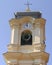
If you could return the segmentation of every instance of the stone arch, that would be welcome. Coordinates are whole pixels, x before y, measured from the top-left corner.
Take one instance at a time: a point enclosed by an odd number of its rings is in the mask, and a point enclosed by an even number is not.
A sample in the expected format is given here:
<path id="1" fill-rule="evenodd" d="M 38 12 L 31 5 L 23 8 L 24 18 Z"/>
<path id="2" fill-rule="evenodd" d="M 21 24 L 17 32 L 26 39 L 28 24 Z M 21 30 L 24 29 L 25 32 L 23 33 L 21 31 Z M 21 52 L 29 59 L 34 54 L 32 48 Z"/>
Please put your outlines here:
<path id="1" fill-rule="evenodd" d="M 21 45 L 32 45 L 32 32 L 29 30 L 24 30 L 21 35 Z"/>

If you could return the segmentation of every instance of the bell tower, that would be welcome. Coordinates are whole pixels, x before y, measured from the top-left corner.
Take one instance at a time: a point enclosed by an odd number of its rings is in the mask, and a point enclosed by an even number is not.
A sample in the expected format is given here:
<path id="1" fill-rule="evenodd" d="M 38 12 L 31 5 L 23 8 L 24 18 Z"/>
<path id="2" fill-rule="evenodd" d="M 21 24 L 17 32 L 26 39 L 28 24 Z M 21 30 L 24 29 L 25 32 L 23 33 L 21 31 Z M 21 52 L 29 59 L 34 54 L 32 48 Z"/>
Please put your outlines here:
<path id="1" fill-rule="evenodd" d="M 7 64 L 8 65 L 47 65 L 48 60 L 49 58 L 49 54 L 46 52 L 45 51 L 46 44 L 45 43 L 45 26 L 46 20 L 40 16 L 43 15 L 39 12 L 32 12 L 28 9 L 30 8 L 27 8 L 26 12 L 18 12 L 15 14 L 15 18 L 13 18 L 9 21 L 11 29 L 11 39 L 10 44 L 6 47 L 8 48 L 8 52 L 7 52 L 3 54 L 6 62 Z"/>

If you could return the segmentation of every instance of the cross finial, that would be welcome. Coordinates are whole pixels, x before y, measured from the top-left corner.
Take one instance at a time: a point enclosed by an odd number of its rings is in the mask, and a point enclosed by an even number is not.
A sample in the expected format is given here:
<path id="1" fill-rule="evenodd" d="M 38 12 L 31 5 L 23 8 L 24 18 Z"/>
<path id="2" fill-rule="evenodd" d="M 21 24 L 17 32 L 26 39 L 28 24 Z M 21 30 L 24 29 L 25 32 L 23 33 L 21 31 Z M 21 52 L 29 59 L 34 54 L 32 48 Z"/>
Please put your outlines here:
<path id="1" fill-rule="evenodd" d="M 33 5 L 29 3 L 29 1 L 26 2 L 28 3 L 24 5 L 27 5 L 27 10 L 25 11 L 30 11 L 30 9 L 29 5 Z"/>

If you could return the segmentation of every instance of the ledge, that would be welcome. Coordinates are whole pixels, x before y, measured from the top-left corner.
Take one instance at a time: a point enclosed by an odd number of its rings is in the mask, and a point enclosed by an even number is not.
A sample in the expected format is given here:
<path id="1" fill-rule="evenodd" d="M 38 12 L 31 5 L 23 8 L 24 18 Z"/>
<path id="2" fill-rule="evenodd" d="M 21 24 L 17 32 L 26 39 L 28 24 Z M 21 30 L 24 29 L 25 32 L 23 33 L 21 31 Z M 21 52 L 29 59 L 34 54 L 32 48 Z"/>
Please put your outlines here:
<path id="1" fill-rule="evenodd" d="M 26 52 L 24 51 L 28 52 L 26 51 L 35 52 L 37 51 L 35 50 L 40 51 L 45 51 L 45 49 L 46 45 L 42 43 L 36 43 L 38 44 L 28 45 L 22 45 L 14 44 L 10 44 L 6 47 L 8 47 L 8 51 L 11 51 L 9 52 L 13 51 L 14 53 L 14 51 L 18 52 L 22 51 L 20 52 Z"/>
<path id="2" fill-rule="evenodd" d="M 6 60 L 16 59 L 19 60 L 32 60 L 39 59 L 43 60 L 47 63 L 49 58 L 49 54 L 45 52 L 39 52 L 27 53 L 20 53 L 14 52 L 16 53 L 12 52 L 7 52 L 3 54 Z"/>

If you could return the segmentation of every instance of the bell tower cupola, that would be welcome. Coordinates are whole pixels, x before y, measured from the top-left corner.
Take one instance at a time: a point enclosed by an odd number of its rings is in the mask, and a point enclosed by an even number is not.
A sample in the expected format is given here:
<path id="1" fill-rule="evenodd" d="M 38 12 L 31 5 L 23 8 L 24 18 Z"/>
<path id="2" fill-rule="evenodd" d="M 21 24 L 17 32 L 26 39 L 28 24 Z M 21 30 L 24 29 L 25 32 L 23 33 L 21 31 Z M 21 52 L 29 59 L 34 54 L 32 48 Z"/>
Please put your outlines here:
<path id="1" fill-rule="evenodd" d="M 4 53 L 4 56 L 6 60 L 7 65 L 47 65 L 48 60 L 49 56 L 49 54 L 45 52 L 46 43 L 45 42 L 46 38 L 45 37 L 45 25 L 46 21 L 43 17 L 42 19 L 42 14 L 39 12 L 31 12 L 29 6 L 29 3 L 25 4 L 28 5 L 28 7 L 25 12 L 18 12 L 15 14 L 15 18 L 12 18 L 9 22 L 11 29 L 11 37 L 10 44 L 6 47 L 8 48 L 8 52 Z"/>

